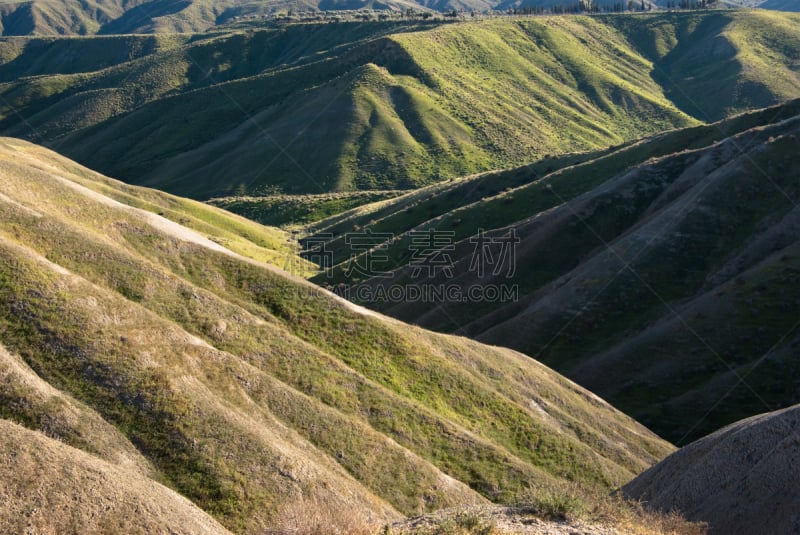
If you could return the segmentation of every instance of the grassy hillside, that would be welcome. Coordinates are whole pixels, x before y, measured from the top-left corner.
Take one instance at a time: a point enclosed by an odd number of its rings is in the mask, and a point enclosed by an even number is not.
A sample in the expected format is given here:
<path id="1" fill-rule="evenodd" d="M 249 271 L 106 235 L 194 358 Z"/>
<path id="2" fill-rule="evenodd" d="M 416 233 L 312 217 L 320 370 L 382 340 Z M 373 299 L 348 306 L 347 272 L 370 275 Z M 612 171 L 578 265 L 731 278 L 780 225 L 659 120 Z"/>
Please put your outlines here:
<path id="1" fill-rule="evenodd" d="M 762 11 L 736 12 L 733 18 L 726 12 L 707 14 L 679 14 L 662 16 L 610 17 L 653 64 L 652 76 L 664 89 L 665 95 L 686 113 L 703 121 L 715 121 L 742 109 L 762 107 L 791 98 L 797 98 L 800 79 L 800 35 L 797 31 L 797 18 L 792 15 Z"/>
<path id="2" fill-rule="evenodd" d="M 0 35 L 83 35 L 96 33 L 103 24 L 123 15 L 127 9 L 147 2 L 147 0 L 89 0 L 78 2 L 71 0 L 5 0 L 0 3 Z"/>
<path id="3" fill-rule="evenodd" d="M 375 10 L 394 15 L 408 9 L 420 12 L 428 10 L 421 4 L 410 0 L 371 0 L 367 2 L 348 0 L 91 0 L 80 2 L 72 0 L 1 0 L 0 5 L 0 35 L 84 35 L 107 34 L 186 33 L 206 31 L 215 27 L 240 20 L 301 12 L 326 10 L 333 13 L 345 10 Z M 491 3 L 480 0 L 466 0 L 465 4 L 481 5 L 488 8 Z M 439 2 L 441 9 L 450 9 L 459 2 Z"/>
<path id="4" fill-rule="evenodd" d="M 223 534 L 231 533 L 185 498 L 155 482 L 145 473 L 101 459 L 94 455 L 66 445 L 62 442 L 2 419 L 0 423 L 0 475 L 0 492 L 5 496 L 0 511 L 0 522 L 9 533 L 35 532 L 40 533 L 116 532 L 121 530 L 130 533 L 165 532 L 180 534 L 212 533 Z M 49 392 L 54 409 L 61 400 Z M 41 382 L 31 371 L 34 381 Z"/>
<path id="5" fill-rule="evenodd" d="M 574 485 L 602 491 L 623 483 L 672 450 L 671 446 L 587 391 L 523 355 L 464 339 L 429 332 L 372 314 L 260 261 L 282 256 L 300 264 L 281 233 L 200 204 L 109 180 L 35 145 L 5 137 L 0 144 L 0 326 L 1 417 L 63 442 L 58 455 L 80 459 L 65 485 L 83 477 L 86 454 L 123 466 L 138 486 L 159 483 L 184 496 L 231 531 L 262 532 L 269 527 L 291 527 L 299 511 L 321 514 L 330 527 L 382 522 L 449 506 L 514 501 L 521 496 L 543 496 Z M 17 431 L 12 436 L 30 450 L 46 439 Z M 3 509 L 25 505 L 4 501 Z M 110 473 L 99 464 L 91 470 Z"/>
<path id="6" fill-rule="evenodd" d="M 0 131 L 46 144 L 90 166 L 123 179 L 195 198 L 272 193 L 325 193 L 336 191 L 410 188 L 479 171 L 522 164 L 549 154 L 605 148 L 660 131 L 723 117 L 740 110 L 772 104 L 800 95 L 797 52 L 798 20 L 792 14 L 725 12 L 583 17 L 542 17 L 443 25 L 405 22 L 308 24 L 173 37 L 111 37 L 56 40 L 9 38 L 0 41 Z"/>
<path id="7" fill-rule="evenodd" d="M 404 191 L 365 191 L 347 192 L 313 195 L 270 195 L 254 197 L 227 197 L 211 199 L 208 203 L 236 213 L 265 225 L 278 226 L 296 226 L 317 222 L 347 211 L 352 208 L 400 196 Z"/>
<path id="8" fill-rule="evenodd" d="M 570 376 L 674 441 L 688 441 L 743 417 L 797 402 L 794 368 L 798 332 L 793 306 L 796 298 L 797 161 L 800 101 L 710 125 L 674 131 L 606 152 L 548 160 L 510 171 L 489 173 L 434 186 L 323 220 L 310 228 L 308 257 L 318 262 L 323 250 L 329 253 L 335 268 L 314 278 L 322 284 L 348 284 L 350 296 L 391 315 L 437 330 L 456 332 L 523 351 Z M 474 263 L 480 228 L 488 231 L 487 239 L 501 239 L 513 229 L 520 242 L 516 246 L 512 273 L 492 267 L 481 277 Z M 394 285 L 424 287 L 455 285 L 461 293 L 434 306 L 422 299 L 402 301 L 376 291 Z M 440 267 L 431 274 L 421 251 L 430 247 L 429 231 L 440 234 L 452 275 Z M 518 299 L 461 299 L 473 285 L 517 287 Z M 352 233 L 389 233 L 385 242 L 376 241 L 370 253 L 353 247 Z M 372 275 L 391 272 L 390 278 L 365 276 L 356 266 L 369 266 Z M 502 246 L 494 245 L 492 254 L 499 259 Z"/>
<path id="9" fill-rule="evenodd" d="M 295 0 L 91 0 L 80 2 L 69 0 L 3 0 L 0 4 L 0 35 L 81 35 L 104 34 L 183 33 L 203 31 L 233 23 L 244 24 L 276 16 L 290 18 L 300 13 L 310 18 L 323 12 L 330 18 L 336 14 L 347 17 L 362 16 L 367 13 L 372 17 L 401 18 L 406 11 L 435 13 L 452 11 L 485 13 L 494 10 L 499 13 L 515 8 L 538 8 L 547 9 L 576 5 L 578 1 L 552 0 Z M 783 11 L 798 11 L 794 0 L 719 0 L 716 7 L 754 7 Z M 644 0 L 644 4 L 649 10 L 669 7 L 667 0 Z M 603 9 L 611 9 L 620 3 L 616 0 L 594 0 L 593 4 Z M 642 2 L 636 1 L 636 10 Z"/>

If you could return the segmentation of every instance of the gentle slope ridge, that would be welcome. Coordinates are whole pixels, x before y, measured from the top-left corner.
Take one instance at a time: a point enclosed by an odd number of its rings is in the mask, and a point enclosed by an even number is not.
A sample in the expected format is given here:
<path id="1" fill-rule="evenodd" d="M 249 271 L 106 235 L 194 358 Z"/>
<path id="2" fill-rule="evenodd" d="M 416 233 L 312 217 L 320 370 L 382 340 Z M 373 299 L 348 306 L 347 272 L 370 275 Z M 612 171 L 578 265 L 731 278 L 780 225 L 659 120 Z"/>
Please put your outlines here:
<path id="1" fill-rule="evenodd" d="M 626 495 L 644 502 L 653 509 L 682 511 L 688 518 L 709 522 L 709 534 L 756 533 L 766 535 L 796 533 L 800 530 L 800 493 L 797 485 L 800 463 L 800 406 L 794 406 L 783 410 L 757 416 L 735 423 L 683 448 L 626 485 L 622 490 Z"/>
<path id="2" fill-rule="evenodd" d="M 44 533 L 124 531 L 128 533 L 168 532 L 178 534 L 226 534 L 230 533 L 209 516 L 183 497 L 155 482 L 140 473 L 105 462 L 92 455 L 21 427 L 6 420 L 0 420 L 0 494 L 3 504 L 0 508 L 0 522 L 8 532 L 29 532 Z"/>
<path id="3" fill-rule="evenodd" d="M 415 22 L 304 24 L 175 36 L 117 36 L 56 40 L 9 38 L 0 41 L 0 132 L 45 144 L 93 168 L 122 179 L 195 198 L 272 193 L 324 193 L 334 191 L 410 188 L 470 173 L 524 164 L 549 154 L 605 148 L 668 129 L 720 119 L 737 112 L 800 97 L 800 18 L 784 12 L 719 12 L 600 16 L 538 17 L 441 25 Z"/>
<path id="4" fill-rule="evenodd" d="M 114 462 L 121 460 L 185 496 L 232 531 L 258 532 L 284 521 L 300 508 L 332 515 L 331 523 L 381 523 L 405 515 L 456 505 L 514 500 L 519 493 L 542 493 L 570 482 L 605 490 L 623 483 L 671 451 L 672 447 L 595 396 L 521 354 L 419 329 L 362 310 L 275 268 L 224 249 L 221 242 L 252 257 L 269 256 L 259 241 L 274 232 L 213 208 L 114 181 L 91 172 L 43 148 L 6 137 L 0 145 L 0 339 L 9 352 L 4 354 L 3 417 L 58 438 L 67 444 Z M 292 255 L 280 240 L 273 253 Z"/>

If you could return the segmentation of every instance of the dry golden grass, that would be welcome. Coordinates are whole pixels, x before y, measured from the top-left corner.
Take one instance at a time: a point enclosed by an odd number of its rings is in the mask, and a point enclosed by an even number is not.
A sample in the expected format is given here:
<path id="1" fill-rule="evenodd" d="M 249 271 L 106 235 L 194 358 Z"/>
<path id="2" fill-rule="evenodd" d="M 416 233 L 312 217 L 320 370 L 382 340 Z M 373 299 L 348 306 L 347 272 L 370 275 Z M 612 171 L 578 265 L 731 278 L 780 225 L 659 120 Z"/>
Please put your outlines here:
<path id="1" fill-rule="evenodd" d="M 154 475 L 153 467 L 127 438 L 92 409 L 44 381 L 17 355 L 11 354 L 0 343 L 0 384 L 7 385 L 0 389 L 0 417 L 9 417 L 22 421 L 27 427 L 39 430 L 43 434 L 73 447 L 87 451 L 112 464 L 137 472 L 145 478 Z"/>
<path id="2" fill-rule="evenodd" d="M 647 509 L 640 503 L 627 499 L 616 493 L 607 493 L 575 484 L 566 483 L 557 488 L 553 488 L 529 496 L 521 495 L 518 504 L 522 511 L 546 519 L 588 523 L 609 528 L 622 535 L 703 535 L 707 528 L 704 524 L 688 521 L 681 515 L 675 512 L 663 513 Z"/>
<path id="3" fill-rule="evenodd" d="M 613 526 L 622 534 L 639 535 L 704 535 L 707 531 L 707 526 L 703 523 L 691 522 L 678 512 L 663 513 L 646 509 L 641 503 L 624 499 L 616 495 L 606 495 L 595 498 L 592 502 L 592 508 L 588 515 L 589 520 Z"/>
<path id="4" fill-rule="evenodd" d="M 591 497 L 584 493 L 580 497 L 573 495 L 546 498 L 547 504 L 538 498 L 537 503 L 513 507 L 503 506 L 487 506 L 456 508 L 408 519 L 393 524 L 383 531 L 395 535 L 572 535 L 579 533 L 598 535 L 703 535 L 707 532 L 704 524 L 689 522 L 677 514 L 664 514 L 648 512 L 638 504 L 607 495 Z M 581 505 L 579 510 L 575 508 L 579 501 Z M 572 504 L 564 510 L 566 503 Z"/>
<path id="5" fill-rule="evenodd" d="M 381 524 L 370 518 L 360 510 L 337 507 L 327 502 L 317 500 L 309 501 L 293 501 L 286 504 L 276 518 L 274 527 L 265 532 L 270 535 L 376 535 L 381 529 Z"/>
<path id="6" fill-rule="evenodd" d="M 591 394 L 521 354 L 415 328 L 364 311 L 283 272 L 242 255 L 250 247 L 269 252 L 271 231 L 239 225 L 241 221 L 156 192 L 129 187 L 92 173 L 41 148 L 15 140 L 0 140 L 0 341 L 11 352 L 0 389 L 5 412 L 1 416 L 115 462 L 127 452 L 154 479 L 179 492 L 234 532 L 258 533 L 275 528 L 309 533 L 371 529 L 406 516 L 457 506 L 509 501 L 524 488 L 554 486 L 569 478 L 608 491 L 670 452 L 672 447 Z M 231 252 L 218 244 L 225 236 L 241 244 Z M 49 410 L 56 400 L 67 408 Z M 178 225 L 185 218 L 192 229 Z"/>
<path id="7" fill-rule="evenodd" d="M 113 465 L 86 453 L 5 420 L 0 420 L 0 525 L 5 533 L 66 534 L 109 533 L 124 533 L 225 534 L 229 532 L 207 514 L 183 497 L 133 470 Z"/>

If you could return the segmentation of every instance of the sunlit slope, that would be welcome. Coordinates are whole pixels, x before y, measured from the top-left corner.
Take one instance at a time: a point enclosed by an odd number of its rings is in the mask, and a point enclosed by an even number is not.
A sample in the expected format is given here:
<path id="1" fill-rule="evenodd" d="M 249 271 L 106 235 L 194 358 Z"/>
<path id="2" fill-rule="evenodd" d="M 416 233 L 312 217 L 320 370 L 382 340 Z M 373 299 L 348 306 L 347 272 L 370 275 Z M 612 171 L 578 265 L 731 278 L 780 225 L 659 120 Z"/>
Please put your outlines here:
<path id="1" fill-rule="evenodd" d="M 472 12 L 482 13 L 491 10 L 499 12 L 521 7 L 550 9 L 574 4 L 560 0 L 527 0 L 523 3 L 516 0 L 309 0 L 87 0 L 80 2 L 72 0 L 4 0 L 0 5 L 0 35 L 69 35 L 181 33 L 200 32 L 244 20 L 251 25 L 256 21 L 268 20 L 270 16 L 306 12 L 350 10 L 371 10 L 388 12 L 392 15 L 409 10 L 418 14 L 425 11 L 451 12 L 457 10 L 466 16 Z M 794 0 L 719 0 L 715 7 L 729 8 L 753 7 L 783 11 L 799 11 Z M 645 0 L 635 3 L 635 10 L 645 5 L 648 10 L 668 7 L 668 0 Z M 603 9 L 619 8 L 620 3 L 614 0 L 594 0 L 593 4 Z"/>
<path id="2" fill-rule="evenodd" d="M 97 32 L 103 24 L 123 15 L 126 10 L 140 4 L 144 4 L 147 0 L 89 0 L 78 2 L 71 0 L 11 0 L 0 3 L 0 35 L 61 35 L 92 34 Z"/>
<path id="3" fill-rule="evenodd" d="M 200 32 L 233 22 L 242 17 L 254 17 L 258 19 L 277 13 L 326 10 L 332 11 L 368 9 L 402 11 L 410 8 L 417 11 L 426 10 L 420 4 L 410 0 L 371 0 L 367 2 L 357 2 L 353 0 L 302 0 L 298 1 L 280 0 L 87 0 L 79 2 L 72 0 L 4 0 L 0 5 L 0 35 L 13 36 L 99 35 L 124 34 L 166 34 Z M 447 1 L 440 6 L 447 8 Z"/>
<path id="4" fill-rule="evenodd" d="M 705 13 L 631 17 L 608 17 L 608 21 L 625 34 L 633 46 L 653 63 L 652 78 L 659 83 L 668 98 L 686 113 L 703 121 L 716 121 L 734 112 L 766 106 L 800 96 L 800 34 L 797 29 L 800 19 L 794 14 L 759 11 Z"/>
<path id="5" fill-rule="evenodd" d="M 1 41 L 0 128 L 4 133 L 44 143 L 92 167 L 122 179 L 197 198 L 274 193 L 321 193 L 349 190 L 410 188 L 470 173 L 528 163 L 549 154 L 605 148 L 663 130 L 721 118 L 735 112 L 799 96 L 797 15 L 780 12 L 722 12 L 583 17 L 540 17 L 444 25 L 409 23 L 298 25 L 269 29 L 190 36 L 65 38 L 54 43 L 14 38 Z M 99 55 L 95 38 L 108 43 L 108 52 Z M 62 68 L 57 54 L 64 49 Z"/>
<path id="6" fill-rule="evenodd" d="M 521 354 L 456 337 L 436 334 L 367 313 L 269 265 L 239 255 L 264 250 L 259 238 L 274 232 L 217 210 L 104 178 L 37 146 L 6 137 L 0 149 L 0 336 L 3 346 L 2 417 L 62 440 L 65 444 L 138 471 L 180 493 L 234 532 L 260 532 L 285 520 L 288 511 L 347 511 L 342 517 L 380 523 L 407 514 L 463 504 L 514 500 L 522 491 L 547 492 L 571 481 L 603 490 L 621 484 L 672 450 L 671 446 L 590 393 Z"/>
<path id="7" fill-rule="evenodd" d="M 223 534 L 231 533 L 188 500 L 129 467 L 116 465 L 39 433 L 28 430 L 3 418 L 0 422 L 0 474 L 0 493 L 4 497 L 0 509 L 0 522 L 8 532 L 66 533 L 71 532 L 112 532 L 122 530 L 128 533 L 164 532 L 180 534 L 206 533 Z"/>

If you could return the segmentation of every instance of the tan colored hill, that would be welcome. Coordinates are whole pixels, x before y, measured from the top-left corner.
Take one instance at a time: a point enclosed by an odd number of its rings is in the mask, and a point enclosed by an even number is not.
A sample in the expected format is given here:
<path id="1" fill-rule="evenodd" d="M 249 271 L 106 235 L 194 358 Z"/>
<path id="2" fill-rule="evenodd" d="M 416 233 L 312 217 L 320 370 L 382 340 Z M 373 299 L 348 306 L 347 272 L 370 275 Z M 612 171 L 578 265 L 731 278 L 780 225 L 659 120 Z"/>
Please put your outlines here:
<path id="1" fill-rule="evenodd" d="M 800 406 L 794 406 L 786 409 L 753 417 L 728 426 L 681 449 L 625 486 L 623 492 L 655 509 L 680 511 L 690 518 L 709 522 L 709 534 L 750 533 L 768 535 L 796 533 L 800 532 L 800 489 L 797 484 L 800 473 Z"/>
<path id="2" fill-rule="evenodd" d="M 706 535 L 706 526 L 701 523 L 691 523 L 675 514 L 654 513 L 639 507 L 616 508 L 610 500 L 606 505 L 611 507 L 604 511 L 595 511 L 595 515 L 560 515 L 544 515 L 533 506 L 508 506 L 488 505 L 449 509 L 410 518 L 390 524 L 391 533 L 395 535 L 429 535 L 434 534 L 463 535 L 692 535 Z"/>
<path id="3" fill-rule="evenodd" d="M 0 341 L 6 348 L 0 355 L 0 416 L 37 432 L 11 435 L 9 449 L 33 450 L 47 436 L 125 470 L 160 483 L 184 496 L 229 530 L 246 533 L 296 525 L 300 518 L 324 518 L 328 530 L 374 525 L 446 507 L 516 501 L 520 495 L 539 496 L 572 485 L 604 492 L 625 482 L 673 450 L 671 446 L 600 399 L 524 355 L 461 338 L 432 333 L 362 310 L 262 261 L 303 266 L 279 231 L 259 226 L 215 208 L 107 179 L 47 150 L 17 139 L 0 139 Z M 3 515 L 12 515 L 28 502 L 2 501 Z"/>
<path id="4" fill-rule="evenodd" d="M 224 534 L 230 532 L 188 500 L 136 470 L 110 463 L 90 454 L 5 420 L 0 420 L 0 521 L 5 533 L 97 533 L 122 532 L 129 533 Z"/>

